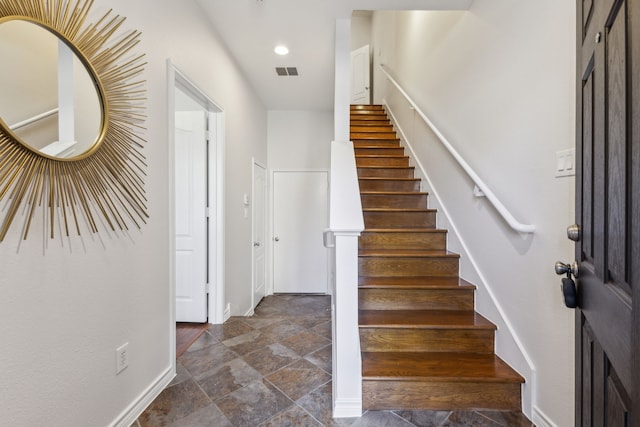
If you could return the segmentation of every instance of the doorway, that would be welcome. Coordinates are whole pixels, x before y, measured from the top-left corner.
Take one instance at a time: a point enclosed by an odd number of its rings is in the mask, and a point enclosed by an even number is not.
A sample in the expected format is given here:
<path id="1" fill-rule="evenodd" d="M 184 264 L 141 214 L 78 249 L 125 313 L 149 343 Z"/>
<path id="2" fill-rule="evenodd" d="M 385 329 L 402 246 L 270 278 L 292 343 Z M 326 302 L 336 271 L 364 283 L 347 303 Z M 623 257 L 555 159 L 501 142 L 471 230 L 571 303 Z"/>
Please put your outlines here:
<path id="1" fill-rule="evenodd" d="M 174 158 L 174 177 L 175 199 L 174 207 L 175 229 L 175 266 L 176 322 L 203 323 L 207 321 L 207 291 L 209 270 L 207 262 L 208 243 L 207 238 L 208 219 L 206 213 L 208 207 L 207 198 L 208 187 L 207 176 L 208 163 L 207 154 L 207 145 L 208 111 L 178 85 L 175 88 Z"/>
<path id="2" fill-rule="evenodd" d="M 252 183 L 253 181 L 252 194 L 253 205 L 252 214 L 252 236 L 253 246 L 252 269 L 252 309 L 256 309 L 255 308 L 266 294 L 266 190 L 267 186 L 266 179 L 266 167 L 253 159 L 252 166 Z"/>
<path id="3" fill-rule="evenodd" d="M 328 254 L 323 242 L 323 231 L 328 227 L 328 171 L 273 171 L 273 284 L 275 293 L 311 293 L 324 294 L 328 293 Z"/>
<path id="4" fill-rule="evenodd" d="M 351 76 L 350 83 L 351 81 L 351 104 L 371 104 L 371 86 L 370 82 L 371 78 L 371 65 L 370 46 L 366 45 L 351 52 L 351 64 L 350 68 Z"/>
<path id="5" fill-rule="evenodd" d="M 170 211 L 170 279 L 171 293 L 170 308 L 172 352 L 176 349 L 175 334 L 176 322 L 197 322 L 220 323 L 224 322 L 224 223 L 223 206 L 224 170 L 224 114 L 221 108 L 168 60 L 168 119 L 170 183 L 169 187 Z"/>

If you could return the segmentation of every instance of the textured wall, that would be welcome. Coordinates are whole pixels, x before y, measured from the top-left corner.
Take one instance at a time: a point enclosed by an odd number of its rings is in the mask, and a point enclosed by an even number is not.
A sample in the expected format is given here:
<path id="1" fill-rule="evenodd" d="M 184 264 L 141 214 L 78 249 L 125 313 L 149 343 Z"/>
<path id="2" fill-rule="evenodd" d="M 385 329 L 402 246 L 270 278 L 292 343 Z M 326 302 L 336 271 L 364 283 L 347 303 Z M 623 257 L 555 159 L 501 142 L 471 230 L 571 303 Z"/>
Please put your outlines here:
<path id="1" fill-rule="evenodd" d="M 0 351 L 0 364 L 3 368 L 2 401 L 0 405 L 0 426 L 102 426 L 111 424 L 159 378 L 170 369 L 169 195 L 167 119 L 167 59 L 171 58 L 174 64 L 225 110 L 226 120 L 227 205 L 226 294 L 233 307 L 241 311 L 250 305 L 250 251 L 251 223 L 240 216 L 243 193 L 251 193 L 251 156 L 266 163 L 266 112 L 221 42 L 193 2 L 97 0 L 93 8 L 96 15 L 111 8 L 127 18 L 123 28 L 142 30 L 142 43 L 135 50 L 146 53 L 146 73 L 148 100 L 145 156 L 148 161 L 146 188 L 151 218 L 141 231 L 133 230 L 125 237 L 119 232 L 51 240 L 43 238 L 41 217 L 34 223 L 29 241 L 19 242 L 19 227 L 15 227 L 0 246 L 2 273 L 0 277 L 0 335 L 3 341 Z M 129 342 L 129 367 L 115 377 L 115 349 L 125 342 Z"/>

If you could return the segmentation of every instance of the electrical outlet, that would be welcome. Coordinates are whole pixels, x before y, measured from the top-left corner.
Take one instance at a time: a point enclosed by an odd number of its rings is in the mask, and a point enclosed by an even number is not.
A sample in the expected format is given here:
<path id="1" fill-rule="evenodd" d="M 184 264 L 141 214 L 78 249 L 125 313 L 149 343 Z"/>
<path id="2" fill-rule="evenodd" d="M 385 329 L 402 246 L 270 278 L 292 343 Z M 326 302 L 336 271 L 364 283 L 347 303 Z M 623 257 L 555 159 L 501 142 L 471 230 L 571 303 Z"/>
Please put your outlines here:
<path id="1" fill-rule="evenodd" d="M 128 367 L 128 343 L 126 343 L 116 349 L 116 376 Z"/>

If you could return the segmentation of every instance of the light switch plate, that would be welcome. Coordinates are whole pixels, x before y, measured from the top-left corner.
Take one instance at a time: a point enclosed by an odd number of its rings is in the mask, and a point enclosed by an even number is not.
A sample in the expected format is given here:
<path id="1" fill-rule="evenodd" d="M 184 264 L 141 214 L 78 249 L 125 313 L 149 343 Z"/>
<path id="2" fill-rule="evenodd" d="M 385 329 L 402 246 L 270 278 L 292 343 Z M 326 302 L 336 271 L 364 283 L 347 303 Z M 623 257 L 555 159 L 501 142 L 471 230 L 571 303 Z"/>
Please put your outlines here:
<path id="1" fill-rule="evenodd" d="M 555 177 L 575 176 L 575 149 L 569 149 L 556 152 L 556 172 Z"/>

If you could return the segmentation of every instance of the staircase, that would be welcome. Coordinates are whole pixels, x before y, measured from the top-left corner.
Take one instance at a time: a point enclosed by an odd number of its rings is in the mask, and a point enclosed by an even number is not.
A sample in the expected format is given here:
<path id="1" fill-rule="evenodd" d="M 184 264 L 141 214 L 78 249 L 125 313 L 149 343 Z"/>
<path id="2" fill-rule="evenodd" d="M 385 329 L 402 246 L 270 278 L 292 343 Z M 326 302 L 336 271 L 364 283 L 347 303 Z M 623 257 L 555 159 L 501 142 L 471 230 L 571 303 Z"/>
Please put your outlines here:
<path id="1" fill-rule="evenodd" d="M 354 144 L 365 227 L 359 241 L 359 325 L 362 356 L 363 409 L 425 409 L 442 410 L 467 409 L 520 410 L 523 378 L 494 353 L 495 325 L 474 311 L 474 286 L 459 277 L 459 255 L 446 251 L 446 230 L 436 229 L 436 211 L 428 208 L 426 193 L 420 191 L 420 180 L 414 177 L 414 171 L 382 106 L 351 106 L 351 139 Z"/>

